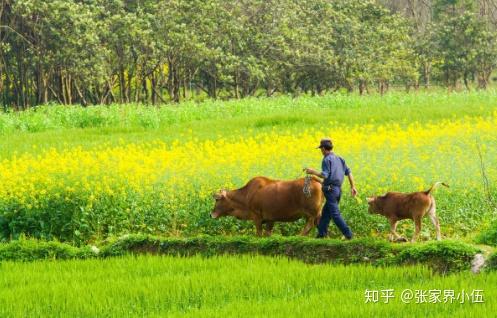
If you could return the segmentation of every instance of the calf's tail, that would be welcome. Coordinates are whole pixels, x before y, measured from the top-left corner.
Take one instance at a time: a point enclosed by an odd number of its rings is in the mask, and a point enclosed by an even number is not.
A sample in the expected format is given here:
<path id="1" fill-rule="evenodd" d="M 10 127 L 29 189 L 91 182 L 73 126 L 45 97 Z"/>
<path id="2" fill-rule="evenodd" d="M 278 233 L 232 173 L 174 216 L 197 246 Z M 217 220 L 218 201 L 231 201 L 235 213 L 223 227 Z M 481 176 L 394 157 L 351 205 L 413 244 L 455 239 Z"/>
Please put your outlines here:
<path id="1" fill-rule="evenodd" d="M 431 188 L 423 193 L 427 194 L 431 194 L 429 193 L 440 185 L 442 185 L 448 188 L 449 186 L 449 185 L 443 182 L 436 182 L 430 187 Z"/>

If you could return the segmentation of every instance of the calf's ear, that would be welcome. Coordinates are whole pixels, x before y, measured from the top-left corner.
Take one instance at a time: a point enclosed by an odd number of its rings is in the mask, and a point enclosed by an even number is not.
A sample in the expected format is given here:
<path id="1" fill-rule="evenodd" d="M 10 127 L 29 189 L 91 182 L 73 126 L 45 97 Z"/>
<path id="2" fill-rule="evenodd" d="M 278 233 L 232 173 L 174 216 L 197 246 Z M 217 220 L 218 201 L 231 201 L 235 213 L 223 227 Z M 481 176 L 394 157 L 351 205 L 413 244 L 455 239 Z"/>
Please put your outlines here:
<path id="1" fill-rule="evenodd" d="M 212 192 L 212 197 L 216 200 L 220 199 L 221 198 L 221 194 L 219 193 L 214 192 L 213 194 Z"/>

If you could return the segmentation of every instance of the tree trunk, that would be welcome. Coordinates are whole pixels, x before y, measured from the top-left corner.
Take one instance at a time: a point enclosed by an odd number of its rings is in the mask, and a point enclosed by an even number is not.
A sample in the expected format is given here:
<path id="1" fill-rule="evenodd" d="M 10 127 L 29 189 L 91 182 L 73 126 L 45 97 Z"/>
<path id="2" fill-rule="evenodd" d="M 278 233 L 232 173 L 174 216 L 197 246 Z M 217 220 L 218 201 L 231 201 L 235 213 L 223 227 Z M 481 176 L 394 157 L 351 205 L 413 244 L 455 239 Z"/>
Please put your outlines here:
<path id="1" fill-rule="evenodd" d="M 364 94 L 365 88 L 365 81 L 361 79 L 359 81 L 359 94 L 362 96 Z"/>
<path id="2" fill-rule="evenodd" d="M 85 107 L 88 105 L 87 101 L 85 97 L 79 87 L 77 83 L 77 81 L 74 81 L 75 88 L 81 100 L 82 105 Z"/>
<path id="3" fill-rule="evenodd" d="M 71 86 L 72 88 L 72 82 L 71 75 L 67 75 L 66 78 L 66 84 L 67 96 L 68 104 L 71 105 L 72 105 L 72 91 Z"/>
<path id="4" fill-rule="evenodd" d="M 173 78 L 172 69 L 173 67 L 171 59 L 168 59 L 168 78 L 167 83 L 168 93 L 170 98 L 173 99 Z"/>
<path id="5" fill-rule="evenodd" d="M 424 73 L 424 85 L 426 89 L 428 89 L 430 85 L 430 66 L 428 62 L 425 62 L 424 65 L 423 69 Z"/>
<path id="6" fill-rule="evenodd" d="M 151 93 L 152 103 L 154 106 L 157 102 L 157 97 L 156 90 L 157 82 L 154 73 L 152 73 L 151 76 Z"/>
<path id="7" fill-rule="evenodd" d="M 210 75 L 211 79 L 208 83 L 208 94 L 211 98 L 216 99 L 217 99 L 217 80 L 216 76 Z"/>
<path id="8" fill-rule="evenodd" d="M 238 69 L 237 69 L 234 75 L 234 95 L 236 99 L 238 99 L 240 98 L 239 93 L 239 74 Z"/>
<path id="9" fill-rule="evenodd" d="M 133 72 L 129 72 L 128 75 L 127 79 L 126 92 L 126 101 L 128 104 L 131 100 L 132 92 L 132 80 L 134 77 L 134 76 Z"/>
<path id="10" fill-rule="evenodd" d="M 147 84 L 147 80 L 148 79 L 144 78 L 142 80 L 142 87 L 144 95 L 144 100 L 143 100 L 145 104 L 148 104 L 149 102 L 149 96 Z"/>
<path id="11" fill-rule="evenodd" d="M 63 104 L 66 105 L 68 104 L 67 99 L 67 97 L 65 93 L 66 89 L 65 88 L 65 80 L 63 75 L 62 72 L 61 72 L 59 76 L 60 86 L 59 90 L 60 94 L 58 95 L 62 96 Z"/>
<path id="12" fill-rule="evenodd" d="M 173 88 L 173 100 L 175 103 L 179 103 L 180 99 L 180 81 L 178 72 L 176 67 L 175 65 L 172 72 Z"/>
<path id="13" fill-rule="evenodd" d="M 463 78 L 464 84 L 467 90 L 469 91 L 471 90 L 469 84 L 468 79 L 468 75 L 465 71 Z"/>
<path id="14" fill-rule="evenodd" d="M 120 102 L 122 103 L 129 102 L 129 100 L 127 94 L 126 84 L 124 67 L 122 63 L 119 63 L 119 75 L 120 95 Z"/>
<path id="15" fill-rule="evenodd" d="M 136 85 L 135 92 L 135 102 L 138 103 L 140 102 L 141 89 L 140 88 L 141 85 L 140 84 L 139 72 L 137 69 L 135 77 L 135 87 Z"/>

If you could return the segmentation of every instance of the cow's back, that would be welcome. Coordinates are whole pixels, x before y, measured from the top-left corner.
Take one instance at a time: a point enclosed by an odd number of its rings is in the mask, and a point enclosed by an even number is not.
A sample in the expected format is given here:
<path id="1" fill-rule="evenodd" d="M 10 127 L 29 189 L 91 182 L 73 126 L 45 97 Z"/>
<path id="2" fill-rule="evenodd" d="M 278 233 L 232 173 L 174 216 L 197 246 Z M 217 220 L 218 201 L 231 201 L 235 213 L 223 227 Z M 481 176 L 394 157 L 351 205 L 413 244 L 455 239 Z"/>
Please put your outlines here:
<path id="1" fill-rule="evenodd" d="M 264 177 L 256 177 L 250 181 L 251 185 L 248 196 L 250 209 L 256 213 L 261 214 L 264 220 L 285 221 L 292 221 L 307 215 L 317 216 L 319 214 L 321 205 L 323 201 L 323 195 L 321 191 L 321 184 L 313 179 L 311 182 L 311 194 L 310 198 L 305 196 L 303 192 L 304 178 L 288 181 L 278 180 L 274 180 Z"/>

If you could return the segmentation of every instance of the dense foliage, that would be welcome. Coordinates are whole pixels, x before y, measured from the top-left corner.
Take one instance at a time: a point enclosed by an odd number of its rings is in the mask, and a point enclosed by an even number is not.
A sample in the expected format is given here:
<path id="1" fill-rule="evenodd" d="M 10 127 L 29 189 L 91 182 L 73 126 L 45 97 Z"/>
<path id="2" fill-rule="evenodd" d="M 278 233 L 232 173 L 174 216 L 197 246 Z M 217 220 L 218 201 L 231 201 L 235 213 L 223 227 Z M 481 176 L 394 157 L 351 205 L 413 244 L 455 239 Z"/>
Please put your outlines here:
<path id="1" fill-rule="evenodd" d="M 453 88 L 463 81 L 467 88 L 475 85 L 486 89 L 497 61 L 496 35 L 493 6 L 487 1 L 450 0 L 406 1 L 407 6 L 399 5 L 399 1 L 296 0 L 274 1 L 248 0 L 139 1 L 109 0 L 1 0 L 0 5 L 0 99 L 6 109 L 10 107 L 23 108 L 47 102 L 90 104 L 139 102 L 160 103 L 195 98 L 240 98 L 245 96 L 308 92 L 319 93 L 338 90 L 368 92 L 373 86 L 382 94 L 392 85 L 404 85 L 408 88 L 435 82 Z"/>

